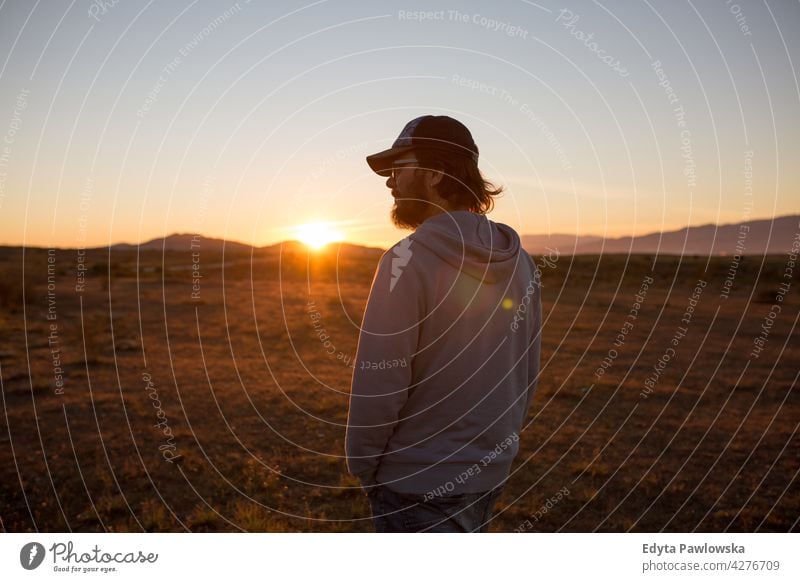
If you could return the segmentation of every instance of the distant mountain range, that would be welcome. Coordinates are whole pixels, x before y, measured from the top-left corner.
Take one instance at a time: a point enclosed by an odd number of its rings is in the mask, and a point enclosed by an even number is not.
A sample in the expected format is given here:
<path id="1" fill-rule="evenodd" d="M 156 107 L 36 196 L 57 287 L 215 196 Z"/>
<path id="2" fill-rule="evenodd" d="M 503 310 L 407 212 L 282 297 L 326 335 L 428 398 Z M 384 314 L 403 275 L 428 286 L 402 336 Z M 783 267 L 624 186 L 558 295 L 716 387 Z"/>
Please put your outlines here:
<path id="1" fill-rule="evenodd" d="M 143 251 L 193 251 L 213 253 L 220 253 L 224 250 L 226 254 L 255 253 L 261 255 L 279 252 L 283 254 L 306 253 L 308 248 L 299 241 L 291 240 L 259 247 L 235 241 L 208 237 L 194 234 L 178 233 L 164 237 L 160 237 L 140 244 L 119 243 L 111 246 L 111 251 L 127 251 L 139 249 Z M 384 252 L 384 250 L 341 242 L 328 245 L 347 252 L 348 256 L 365 255 Z M 107 250 L 108 247 L 95 247 L 95 250 Z"/>
<path id="2" fill-rule="evenodd" d="M 216 252 L 222 252 L 224 246 L 226 253 L 251 252 L 255 248 L 247 244 L 228 240 L 206 237 L 199 235 L 178 233 L 164 237 L 156 238 L 138 245 L 125 243 L 116 244 L 111 246 L 111 250 L 119 251 L 136 250 L 137 246 L 141 250 L 192 251 L 192 250 Z"/>
<path id="3" fill-rule="evenodd" d="M 531 254 L 545 254 L 556 248 L 560 254 L 655 254 L 722 255 L 746 254 L 753 255 L 788 253 L 795 237 L 800 231 L 800 214 L 771 219 L 756 220 L 733 224 L 693 226 L 662 233 L 653 233 L 636 237 L 606 238 L 599 236 L 581 236 L 565 234 L 537 235 L 521 235 L 522 245 Z M 137 246 L 142 250 L 191 251 L 195 249 L 207 252 L 215 252 L 240 253 L 280 251 L 285 253 L 300 250 L 301 243 L 290 241 L 262 247 L 253 247 L 245 243 L 180 233 L 150 240 Z M 338 248 L 355 252 L 371 254 L 376 250 L 345 243 L 335 243 Z M 112 245 L 111 250 L 135 250 L 137 245 L 124 243 Z"/>
<path id="4" fill-rule="evenodd" d="M 543 235 L 525 235 L 521 237 L 523 247 L 531 254 L 547 254 L 547 248 L 558 249 L 561 254 L 642 254 L 725 255 L 744 254 L 755 255 L 787 253 L 790 249 L 794 238 L 800 231 L 800 215 L 791 215 L 772 219 L 756 220 L 733 224 L 719 225 L 711 224 L 684 228 L 670 232 L 655 233 L 634 237 L 606 238 L 598 236 L 581 236 L 561 234 Z"/>

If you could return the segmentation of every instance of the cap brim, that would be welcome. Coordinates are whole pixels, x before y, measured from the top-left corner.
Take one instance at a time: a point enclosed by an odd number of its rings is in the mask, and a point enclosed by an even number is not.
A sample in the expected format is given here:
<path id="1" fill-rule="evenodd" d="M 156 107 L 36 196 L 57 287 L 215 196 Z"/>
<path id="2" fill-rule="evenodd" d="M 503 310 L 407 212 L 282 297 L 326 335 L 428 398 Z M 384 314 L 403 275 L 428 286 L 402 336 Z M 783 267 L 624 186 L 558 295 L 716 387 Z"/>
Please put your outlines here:
<path id="1" fill-rule="evenodd" d="M 413 146 L 402 146 L 388 149 L 366 157 L 367 163 L 374 172 L 381 176 L 387 177 L 391 175 L 392 165 L 393 161 L 400 156 L 409 152 L 414 149 Z"/>

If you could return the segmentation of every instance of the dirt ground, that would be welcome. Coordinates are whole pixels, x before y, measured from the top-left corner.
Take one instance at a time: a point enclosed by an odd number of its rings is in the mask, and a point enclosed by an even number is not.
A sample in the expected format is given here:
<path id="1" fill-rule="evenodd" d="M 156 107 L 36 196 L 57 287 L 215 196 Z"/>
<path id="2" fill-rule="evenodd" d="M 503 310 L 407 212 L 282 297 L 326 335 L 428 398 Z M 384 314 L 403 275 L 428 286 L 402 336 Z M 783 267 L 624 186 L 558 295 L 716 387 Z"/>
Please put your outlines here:
<path id="1" fill-rule="evenodd" d="M 343 454 L 350 377 L 361 318 L 379 251 L 336 246 L 316 255 L 292 245 L 279 254 L 202 255 L 202 263 L 185 253 L 88 252 L 84 286 L 76 291 L 78 256 L 75 250 L 25 250 L 17 249 L 0 249 L 0 370 L 3 413 L 0 419 L 0 525 L 3 531 L 371 531 L 367 501 L 346 469 Z M 787 256 L 746 257 L 732 269 L 733 257 L 559 256 L 535 259 L 542 269 L 544 325 L 541 378 L 508 485 L 497 505 L 491 532 L 797 531 L 800 514 L 800 394 L 797 383 L 800 366 L 798 268 L 786 278 Z M 316 310 L 331 344 L 321 342 L 309 311 Z"/>

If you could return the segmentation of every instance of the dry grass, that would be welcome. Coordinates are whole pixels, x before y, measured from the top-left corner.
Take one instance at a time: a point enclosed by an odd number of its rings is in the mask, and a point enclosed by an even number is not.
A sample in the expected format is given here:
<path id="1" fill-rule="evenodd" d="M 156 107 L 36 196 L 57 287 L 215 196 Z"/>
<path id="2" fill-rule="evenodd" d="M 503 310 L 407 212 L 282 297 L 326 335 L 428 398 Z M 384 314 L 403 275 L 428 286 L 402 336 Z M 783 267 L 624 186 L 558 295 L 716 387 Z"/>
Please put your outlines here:
<path id="1" fill-rule="evenodd" d="M 275 256 L 228 257 L 223 279 L 220 268 L 204 269 L 200 300 L 191 298 L 191 276 L 181 255 L 145 254 L 137 280 L 134 253 L 115 253 L 109 304 L 107 252 L 95 257 L 85 293 L 74 293 L 74 256 L 65 251 L 58 254 L 57 305 L 58 344 L 65 381 L 64 396 L 56 395 L 47 314 L 44 253 L 27 251 L 26 290 L 25 320 L 17 271 L 20 251 L 6 249 L 0 258 L 3 286 L 0 292 L 0 362 L 4 407 L 0 429 L 0 522 L 7 531 L 370 531 L 368 505 L 342 460 L 350 374 L 346 361 L 354 356 L 360 321 L 378 255 L 340 256 L 338 269 L 335 255 L 284 259 L 279 279 Z M 781 279 L 784 257 L 745 261 L 729 299 L 719 297 L 729 260 L 665 257 L 655 263 L 653 285 L 631 332 L 605 376 L 593 376 L 625 318 L 642 278 L 651 271 L 652 257 L 630 257 L 561 257 L 556 268 L 544 270 L 545 325 L 542 378 L 511 478 L 498 507 L 492 531 L 513 531 L 563 486 L 572 492 L 537 520 L 534 531 L 786 531 L 798 528 L 800 444 L 796 431 L 800 402 L 797 391 L 798 331 L 793 326 L 798 310 L 797 285 L 787 296 L 760 358 L 748 357 Z M 699 277 L 709 281 L 687 333 L 649 398 L 640 397 L 643 384 L 680 324 L 690 290 Z M 171 433 L 177 462 L 167 462 L 159 448 L 167 442 L 144 378 L 148 373 Z M 330 355 L 316 335 L 307 309 L 313 299 L 335 350 Z M 204 257 L 204 265 L 218 263 L 221 257 Z"/>

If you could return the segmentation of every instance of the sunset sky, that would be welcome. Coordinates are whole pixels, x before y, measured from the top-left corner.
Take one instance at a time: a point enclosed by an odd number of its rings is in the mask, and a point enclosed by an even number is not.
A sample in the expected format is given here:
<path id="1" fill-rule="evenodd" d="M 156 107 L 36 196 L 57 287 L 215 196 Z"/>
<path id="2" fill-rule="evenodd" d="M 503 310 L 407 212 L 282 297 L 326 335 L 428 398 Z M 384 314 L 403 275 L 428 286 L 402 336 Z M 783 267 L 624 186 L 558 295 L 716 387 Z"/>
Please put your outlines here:
<path id="1" fill-rule="evenodd" d="M 322 221 L 350 242 L 386 247 L 406 235 L 389 222 L 391 199 L 382 179 L 370 171 L 363 157 L 389 146 L 407 121 L 423 114 L 451 115 L 469 126 L 481 151 L 481 170 L 507 189 L 490 218 L 513 226 L 520 234 L 571 233 L 620 236 L 715 222 L 724 223 L 800 213 L 800 35 L 800 3 L 793 1 L 739 2 L 500 2 L 347 2 L 279 3 L 187 1 L 163 2 L 82 0 L 69 3 L 5 1 L 0 13 L 0 244 L 74 247 L 140 242 L 179 231 L 262 245 L 296 237 L 298 226 Z"/>

